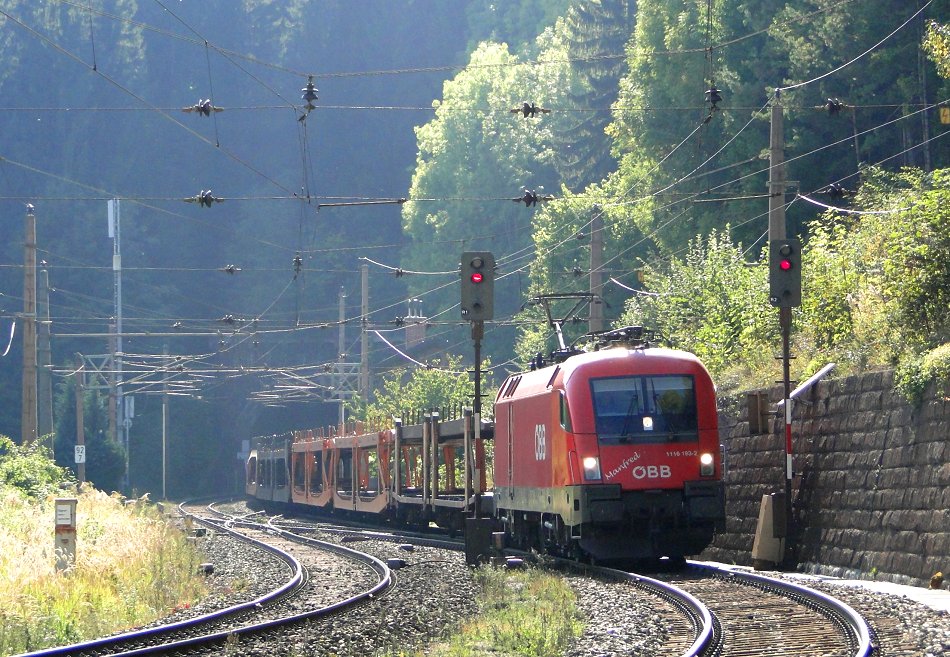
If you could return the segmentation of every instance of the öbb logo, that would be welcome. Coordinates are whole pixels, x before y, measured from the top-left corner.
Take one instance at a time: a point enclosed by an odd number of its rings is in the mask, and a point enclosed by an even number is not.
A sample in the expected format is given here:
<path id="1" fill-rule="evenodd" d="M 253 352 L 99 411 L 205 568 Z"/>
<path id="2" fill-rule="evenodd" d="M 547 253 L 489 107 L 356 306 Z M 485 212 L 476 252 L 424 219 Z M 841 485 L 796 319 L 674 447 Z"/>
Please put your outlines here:
<path id="1" fill-rule="evenodd" d="M 633 468 L 632 473 L 634 478 L 639 480 L 644 479 L 665 479 L 671 477 L 671 468 L 667 465 L 649 465 L 647 466 L 641 465 Z"/>
<path id="2" fill-rule="evenodd" d="M 535 458 L 539 461 L 544 460 L 546 455 L 546 434 L 545 425 L 541 424 L 537 424 L 535 428 Z"/>

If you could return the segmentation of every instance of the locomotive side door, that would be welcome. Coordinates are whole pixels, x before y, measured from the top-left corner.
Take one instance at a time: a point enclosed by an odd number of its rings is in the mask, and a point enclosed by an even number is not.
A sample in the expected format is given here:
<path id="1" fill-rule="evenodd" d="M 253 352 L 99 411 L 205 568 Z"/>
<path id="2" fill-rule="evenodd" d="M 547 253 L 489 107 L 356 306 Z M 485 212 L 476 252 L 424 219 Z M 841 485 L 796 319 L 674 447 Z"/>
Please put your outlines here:
<path id="1" fill-rule="evenodd" d="M 513 498 L 514 492 L 514 488 L 513 484 L 514 480 L 513 464 L 514 460 L 513 448 L 514 442 L 514 426 L 513 417 L 514 404 L 506 404 L 507 414 L 506 422 L 507 424 L 507 472 L 508 492 L 509 498 Z"/>

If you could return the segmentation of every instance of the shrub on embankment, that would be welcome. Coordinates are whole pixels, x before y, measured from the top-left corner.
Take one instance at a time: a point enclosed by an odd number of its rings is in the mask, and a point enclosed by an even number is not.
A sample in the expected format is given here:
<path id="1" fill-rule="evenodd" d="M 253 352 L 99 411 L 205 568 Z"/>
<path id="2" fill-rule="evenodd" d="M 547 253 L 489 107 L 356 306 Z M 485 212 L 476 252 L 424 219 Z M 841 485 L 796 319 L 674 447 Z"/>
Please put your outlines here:
<path id="1" fill-rule="evenodd" d="M 897 368 L 897 390 L 915 404 L 928 384 L 950 381 L 950 258 L 950 169 L 927 172 L 909 168 L 893 174 L 873 167 L 863 169 L 859 189 L 841 208 L 818 212 L 802 232 L 802 305 L 792 310 L 791 348 L 793 380 L 802 381 L 829 362 L 835 362 L 837 377 L 885 368 Z M 777 310 L 768 303 L 767 246 L 735 244 L 729 228 L 692 240 L 683 254 L 643 266 L 644 291 L 630 298 L 619 324 L 642 324 L 656 329 L 676 346 L 695 352 L 710 370 L 722 393 L 764 387 L 781 378 L 781 362 L 773 357 L 782 350 Z"/>
<path id="2" fill-rule="evenodd" d="M 17 447 L 8 437 L 0 436 L 0 647 L 0 654 L 12 654 L 81 641 L 144 624 L 169 613 L 177 606 L 190 604 L 203 595 L 203 582 L 196 574 L 200 558 L 182 532 L 169 525 L 152 505 L 141 499 L 130 503 L 117 494 L 109 495 L 88 486 L 77 488 L 66 470 L 56 467 L 44 447 Z M 78 498 L 76 561 L 65 571 L 57 572 L 54 536 L 54 502 L 56 497 Z"/>

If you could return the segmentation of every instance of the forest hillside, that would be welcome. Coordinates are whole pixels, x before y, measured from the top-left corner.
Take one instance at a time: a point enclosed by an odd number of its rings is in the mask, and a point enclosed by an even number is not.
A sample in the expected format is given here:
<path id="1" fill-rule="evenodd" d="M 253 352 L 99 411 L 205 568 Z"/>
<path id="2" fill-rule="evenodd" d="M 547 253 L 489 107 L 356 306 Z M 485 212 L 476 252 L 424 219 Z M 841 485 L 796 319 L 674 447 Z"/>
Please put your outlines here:
<path id="1" fill-rule="evenodd" d="M 83 404 L 91 478 L 107 487 L 125 486 L 158 490 L 164 406 L 173 491 L 231 484 L 239 474 L 237 455 L 250 437 L 335 422 L 350 391 L 420 367 L 472 367 L 471 331 L 459 314 L 459 254 L 490 250 L 498 261 L 494 319 L 486 326 L 484 351 L 493 383 L 557 346 L 537 296 L 591 291 L 592 226 L 604 226 L 600 298 L 606 325 L 644 322 L 705 360 L 724 389 L 773 381 L 778 315 L 767 301 L 770 110 L 779 102 L 784 123 L 786 232 L 804 240 L 803 302 L 793 313 L 797 376 L 833 360 L 851 368 L 897 365 L 909 391 L 940 370 L 939 348 L 948 341 L 947 198 L 950 120 L 945 0 L 513 0 L 509 2 L 238 0 L 0 0 L 0 123 L 0 209 L 7 238 L 0 243 L 0 433 L 20 438 L 28 241 L 24 228 L 35 220 L 41 347 L 40 406 L 60 462 L 71 465 L 76 431 L 76 370 L 86 371 Z M 562 317 L 569 342 L 588 330 L 588 307 Z"/>

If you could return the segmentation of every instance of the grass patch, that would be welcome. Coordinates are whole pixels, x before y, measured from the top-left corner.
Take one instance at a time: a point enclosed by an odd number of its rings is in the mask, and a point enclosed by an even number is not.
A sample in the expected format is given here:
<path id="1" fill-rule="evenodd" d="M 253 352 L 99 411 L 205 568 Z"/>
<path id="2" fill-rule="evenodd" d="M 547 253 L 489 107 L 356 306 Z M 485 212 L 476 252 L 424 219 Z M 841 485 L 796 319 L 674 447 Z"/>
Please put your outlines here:
<path id="1" fill-rule="evenodd" d="M 475 573 L 480 589 L 479 601 L 480 615 L 462 626 L 461 631 L 429 649 L 428 654 L 434 657 L 475 657 L 489 655 L 516 655 L 528 657 L 555 657 L 563 654 L 570 641 L 581 633 L 583 626 L 576 608 L 576 596 L 568 584 L 559 576 L 534 569 L 517 570 L 483 567 Z"/>
<path id="2" fill-rule="evenodd" d="M 120 496 L 106 494 L 88 487 L 78 492 L 77 527 L 77 551 L 75 564 L 64 572 L 57 572 L 54 536 L 54 497 L 33 501 L 12 487 L 0 487 L 0 638 L 0 654 L 20 653 L 77 642 L 139 626 L 169 614 L 177 607 L 192 604 L 206 594 L 204 579 L 196 574 L 201 558 L 182 532 L 170 526 L 153 506 L 142 501 L 128 503 Z"/>

